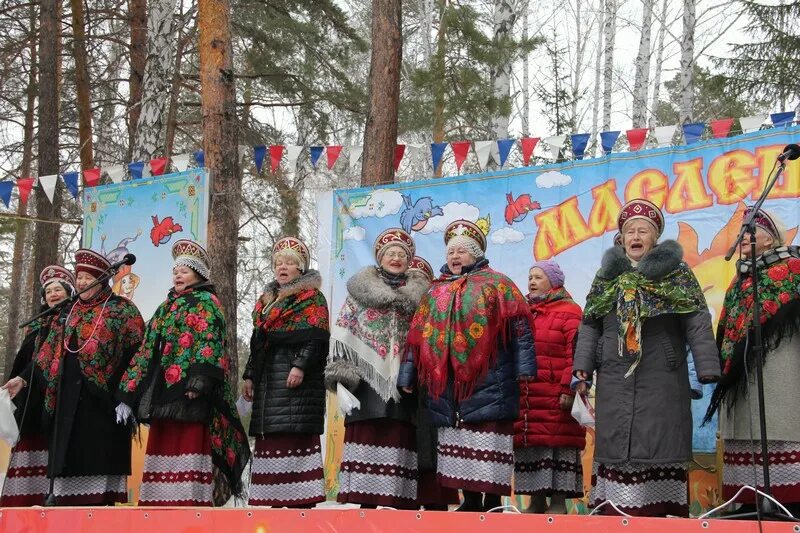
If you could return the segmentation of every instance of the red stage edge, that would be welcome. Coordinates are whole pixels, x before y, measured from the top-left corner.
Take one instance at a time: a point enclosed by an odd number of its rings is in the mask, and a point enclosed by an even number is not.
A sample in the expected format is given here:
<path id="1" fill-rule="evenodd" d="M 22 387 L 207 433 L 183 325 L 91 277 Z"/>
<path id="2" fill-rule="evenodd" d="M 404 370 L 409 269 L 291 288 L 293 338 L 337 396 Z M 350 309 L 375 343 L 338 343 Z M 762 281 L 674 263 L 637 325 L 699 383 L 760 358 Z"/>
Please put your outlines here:
<path id="1" fill-rule="evenodd" d="M 329 533 L 392 532 L 467 532 L 480 531 L 553 533 L 587 531 L 602 533 L 755 533 L 759 531 L 758 523 L 751 521 L 739 521 L 587 516 L 572 515 L 494 514 L 347 509 L 339 510 L 164 508 L 117 507 L 113 508 L 0 508 L 0 531 L 7 533 L 53 532 L 64 533 L 98 531 L 114 533 L 198 532 L 251 532 L 255 533 L 323 531 Z M 799 533 L 800 525 L 778 522 L 763 522 L 763 533 Z"/>

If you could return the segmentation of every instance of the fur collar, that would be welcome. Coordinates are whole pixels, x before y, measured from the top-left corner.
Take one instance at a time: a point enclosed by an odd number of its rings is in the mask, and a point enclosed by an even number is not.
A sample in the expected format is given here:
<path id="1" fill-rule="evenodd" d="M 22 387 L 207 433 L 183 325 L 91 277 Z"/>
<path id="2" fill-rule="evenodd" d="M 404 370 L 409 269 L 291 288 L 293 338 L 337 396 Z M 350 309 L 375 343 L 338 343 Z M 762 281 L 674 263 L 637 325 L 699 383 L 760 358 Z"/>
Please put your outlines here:
<path id="1" fill-rule="evenodd" d="M 416 310 L 422 297 L 428 289 L 429 284 L 424 276 L 412 275 L 408 277 L 405 285 L 393 290 L 381 277 L 376 267 L 368 266 L 353 275 L 347 282 L 347 289 L 350 297 L 360 304 L 368 308 L 384 309 L 393 307 L 407 315 L 412 315 Z"/>
<path id="2" fill-rule="evenodd" d="M 637 270 L 648 279 L 655 280 L 661 279 L 678 267 L 683 260 L 683 249 L 675 240 L 666 240 L 656 246 L 637 264 Z M 611 280 L 626 272 L 634 269 L 622 246 L 615 246 L 604 253 L 598 276 L 604 279 Z"/>
<path id="3" fill-rule="evenodd" d="M 307 271 L 298 278 L 291 282 L 283 286 L 279 285 L 277 281 L 273 281 L 268 284 L 261 299 L 266 306 L 277 300 L 281 300 L 305 290 L 312 289 L 320 290 L 322 282 L 321 277 L 318 271 L 313 269 Z"/>

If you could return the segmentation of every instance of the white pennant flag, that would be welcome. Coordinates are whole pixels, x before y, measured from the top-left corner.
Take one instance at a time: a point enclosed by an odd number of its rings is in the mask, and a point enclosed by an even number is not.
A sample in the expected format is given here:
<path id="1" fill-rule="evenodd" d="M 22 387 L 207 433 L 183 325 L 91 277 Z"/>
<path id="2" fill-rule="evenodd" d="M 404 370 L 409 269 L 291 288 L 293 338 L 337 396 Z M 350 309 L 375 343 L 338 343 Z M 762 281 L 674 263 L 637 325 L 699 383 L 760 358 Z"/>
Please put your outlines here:
<path id="1" fill-rule="evenodd" d="M 474 143 L 474 147 L 478 161 L 479 166 L 482 170 L 486 170 L 492 150 L 492 146 L 497 144 L 495 141 L 488 140 L 477 141 L 477 139 Z"/>
<path id="2" fill-rule="evenodd" d="M 409 143 L 406 145 L 408 150 L 411 151 L 418 152 L 424 150 L 428 145 L 425 143 Z"/>
<path id="3" fill-rule="evenodd" d="M 663 147 L 671 145 L 674 134 L 677 126 L 675 125 L 669 125 L 667 126 L 659 126 L 655 127 L 654 131 L 654 135 L 659 147 Z"/>
<path id="4" fill-rule="evenodd" d="M 172 163 L 178 172 L 181 172 L 187 170 L 189 166 L 190 159 L 192 155 L 188 153 L 176 155 L 172 157 Z"/>
<path id="5" fill-rule="evenodd" d="M 115 165 L 103 169 L 104 171 L 109 177 L 113 183 L 120 183 L 123 181 L 125 174 L 125 165 Z"/>
<path id="6" fill-rule="evenodd" d="M 55 175 L 39 176 L 39 183 L 52 204 L 53 201 L 55 188 L 57 183 L 58 175 L 54 174 Z"/>
<path id="7" fill-rule="evenodd" d="M 245 145 L 238 145 L 238 159 L 240 163 L 244 160 L 245 156 L 249 153 L 252 153 L 253 149 L 253 147 Z"/>
<path id="8" fill-rule="evenodd" d="M 763 114 L 761 115 L 756 115 L 745 117 L 740 117 L 740 122 L 743 132 L 746 133 L 758 130 L 765 121 L 768 115 Z"/>
<path id="9" fill-rule="evenodd" d="M 150 161 L 147 161 L 143 166 L 142 173 L 141 177 L 143 178 L 141 179 L 152 177 L 151 165 Z"/>
<path id="10" fill-rule="evenodd" d="M 563 135 L 556 135 L 545 138 L 544 142 L 550 146 L 553 159 L 557 161 L 559 152 L 563 145 L 566 139 L 566 135 L 562 134 Z"/>
<path id="11" fill-rule="evenodd" d="M 290 173 L 294 173 L 296 170 L 296 166 L 298 158 L 303 149 L 303 146 L 292 145 L 288 145 L 285 149 L 285 153 L 287 161 L 287 167 Z"/>
<path id="12" fill-rule="evenodd" d="M 353 145 L 349 147 L 349 165 L 352 171 L 357 168 L 360 157 L 361 158 L 363 151 L 363 145 Z"/>

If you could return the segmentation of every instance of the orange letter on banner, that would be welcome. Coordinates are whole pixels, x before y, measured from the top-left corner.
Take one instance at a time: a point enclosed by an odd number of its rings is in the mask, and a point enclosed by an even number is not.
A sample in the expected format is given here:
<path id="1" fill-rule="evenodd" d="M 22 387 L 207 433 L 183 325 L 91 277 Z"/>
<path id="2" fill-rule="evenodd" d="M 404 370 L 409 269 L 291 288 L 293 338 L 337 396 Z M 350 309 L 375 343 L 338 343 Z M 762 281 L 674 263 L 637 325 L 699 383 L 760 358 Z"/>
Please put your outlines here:
<path id="1" fill-rule="evenodd" d="M 707 179 L 710 189 L 717 195 L 717 204 L 735 204 L 750 194 L 755 185 L 753 173 L 756 163 L 753 154 L 745 150 L 735 150 L 726 153 L 714 159 L 709 166 Z"/>
<path id="2" fill-rule="evenodd" d="M 703 158 L 697 158 L 689 161 L 681 162 L 673 164 L 673 171 L 676 175 L 676 179 L 669 191 L 666 204 L 666 210 L 671 213 L 675 213 L 688 210 L 693 210 L 711 206 L 713 202 L 712 196 L 706 191 L 702 176 Z"/>
<path id="3" fill-rule="evenodd" d="M 781 177 L 770 192 L 768 198 L 772 199 L 779 198 L 795 198 L 800 197 L 800 160 L 788 161 L 785 170 Z M 765 186 L 767 180 L 771 175 L 777 156 L 783 152 L 783 145 L 772 145 L 770 146 L 761 146 L 756 149 L 756 162 L 759 169 L 759 175 L 757 179 L 757 185 L 753 190 L 751 198 L 755 200 L 759 197 Z"/>
<path id="4" fill-rule="evenodd" d="M 668 179 L 666 175 L 660 171 L 655 169 L 646 169 L 634 175 L 629 181 L 626 187 L 625 194 L 625 202 L 638 198 L 643 198 L 652 202 L 661 209 L 667 197 L 668 191 Z"/>
<path id="5" fill-rule="evenodd" d="M 617 230 L 617 220 L 621 208 L 621 204 L 616 194 L 616 179 L 611 179 L 605 183 L 597 186 L 592 189 L 592 195 L 594 202 L 589 217 L 589 229 L 593 236 L 597 236 L 601 235 L 607 231 Z"/>
<path id="6" fill-rule="evenodd" d="M 547 259 L 560 252 L 588 239 L 591 235 L 584 219 L 579 210 L 577 197 L 573 197 L 555 207 L 537 214 L 535 218 L 538 228 L 534 244 L 534 254 L 537 260 Z"/>

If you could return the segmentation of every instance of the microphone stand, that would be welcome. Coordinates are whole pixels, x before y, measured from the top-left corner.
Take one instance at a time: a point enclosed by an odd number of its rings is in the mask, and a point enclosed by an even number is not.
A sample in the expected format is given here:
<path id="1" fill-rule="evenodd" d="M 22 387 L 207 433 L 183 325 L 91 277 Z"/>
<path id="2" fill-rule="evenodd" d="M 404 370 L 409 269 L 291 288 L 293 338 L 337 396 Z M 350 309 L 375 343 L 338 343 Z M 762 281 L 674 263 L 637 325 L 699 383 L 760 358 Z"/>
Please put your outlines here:
<path id="1" fill-rule="evenodd" d="M 761 311 L 760 307 L 756 249 L 756 233 L 755 218 L 776 182 L 784 171 L 786 163 L 784 159 L 779 158 L 777 162 L 777 172 L 773 167 L 773 175 L 769 178 L 761 195 L 744 221 L 738 236 L 726 255 L 725 260 L 730 261 L 746 234 L 749 234 L 750 254 L 749 259 L 754 301 L 752 324 L 754 342 L 752 348 L 755 359 L 755 372 L 757 391 L 763 479 L 763 493 L 772 496 L 766 426 L 763 371 L 764 349 L 760 317 Z M 756 491 L 756 511 L 727 515 L 722 518 L 733 519 L 755 518 L 760 521 L 765 517 L 785 521 L 795 521 L 798 520 L 779 511 L 779 509 L 771 499 L 759 495 Z M 758 490 L 757 478 L 752 485 Z"/>
<path id="2" fill-rule="evenodd" d="M 54 415 L 52 437 L 48 452 L 48 467 L 49 491 L 44 500 L 43 505 L 48 507 L 57 506 L 57 501 L 54 492 L 54 484 L 56 476 L 52 466 L 57 456 L 56 449 L 58 442 L 58 422 L 62 381 L 64 365 L 63 360 L 59 366 L 56 393 L 56 405 Z M 46 309 L 22 323 L 19 327 L 23 328 L 38 319 L 58 313 L 61 317 L 68 307 L 79 299 L 81 295 L 105 283 L 117 273 L 121 267 L 128 263 L 124 261 L 113 265 L 91 284 L 50 308 Z M 68 340 L 62 339 L 62 343 Z"/>

